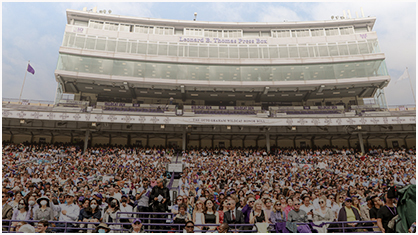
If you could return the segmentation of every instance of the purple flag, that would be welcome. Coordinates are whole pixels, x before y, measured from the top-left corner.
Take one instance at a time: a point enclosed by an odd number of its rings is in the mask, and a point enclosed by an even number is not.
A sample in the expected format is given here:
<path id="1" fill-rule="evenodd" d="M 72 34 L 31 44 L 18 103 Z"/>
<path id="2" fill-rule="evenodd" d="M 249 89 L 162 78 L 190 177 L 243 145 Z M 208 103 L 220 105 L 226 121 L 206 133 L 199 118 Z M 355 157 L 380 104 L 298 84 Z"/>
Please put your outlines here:
<path id="1" fill-rule="evenodd" d="M 28 66 L 27 71 L 30 73 L 34 74 L 35 72 L 35 71 L 30 65 L 29 63 Z"/>

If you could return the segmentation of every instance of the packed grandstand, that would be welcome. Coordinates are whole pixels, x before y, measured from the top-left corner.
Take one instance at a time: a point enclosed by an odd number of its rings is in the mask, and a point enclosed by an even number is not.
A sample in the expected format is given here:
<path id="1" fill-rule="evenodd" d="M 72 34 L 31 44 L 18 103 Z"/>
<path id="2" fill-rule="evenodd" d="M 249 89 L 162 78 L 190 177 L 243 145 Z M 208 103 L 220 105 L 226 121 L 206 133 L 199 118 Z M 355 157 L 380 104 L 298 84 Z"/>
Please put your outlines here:
<path id="1" fill-rule="evenodd" d="M 415 184 L 416 170 L 415 149 L 394 149 L 374 148 L 363 155 L 352 149 L 325 148 L 321 149 L 276 149 L 272 152 L 267 152 L 263 149 L 199 149 L 182 152 L 173 149 L 111 146 L 90 148 L 83 153 L 81 147 L 75 145 L 21 144 L 3 143 L 3 205 L 8 204 L 11 212 L 3 215 L 3 220 L 14 220 L 9 229 L 3 224 L 3 229 L 12 231 L 24 223 L 34 224 L 30 221 L 48 220 L 51 231 L 60 231 L 60 223 L 66 223 L 66 232 L 85 231 L 94 227 L 71 223 L 76 222 L 109 223 L 108 227 L 114 232 L 126 232 L 133 229 L 131 225 L 135 218 L 141 218 L 144 225 L 143 231 L 176 230 L 179 222 L 194 221 L 197 230 L 215 230 L 217 225 L 224 223 L 242 224 L 238 229 L 251 231 L 256 223 L 275 224 L 282 221 L 320 223 L 338 221 L 375 221 L 383 218 L 378 209 L 383 208 L 386 194 L 390 186 L 404 187 Z M 176 191 L 176 198 L 167 197 L 165 203 L 153 204 L 155 191 L 160 181 L 163 189 Z M 167 165 L 177 162 L 185 163 L 177 186 L 173 186 L 174 172 L 167 171 Z M 227 221 L 226 215 L 232 204 L 241 212 L 242 220 L 238 223 Z M 388 229 L 385 220 L 384 225 L 355 223 L 359 231 Z M 146 221 L 153 212 L 166 212 L 164 219 L 156 222 Z M 348 202 L 352 203 L 355 219 L 343 215 L 342 211 Z M 327 224 L 313 229 L 327 233 Z M 295 217 L 295 209 L 304 215 Z M 146 226 L 154 223 L 161 226 Z M 128 212 L 117 216 L 117 212 Z"/>

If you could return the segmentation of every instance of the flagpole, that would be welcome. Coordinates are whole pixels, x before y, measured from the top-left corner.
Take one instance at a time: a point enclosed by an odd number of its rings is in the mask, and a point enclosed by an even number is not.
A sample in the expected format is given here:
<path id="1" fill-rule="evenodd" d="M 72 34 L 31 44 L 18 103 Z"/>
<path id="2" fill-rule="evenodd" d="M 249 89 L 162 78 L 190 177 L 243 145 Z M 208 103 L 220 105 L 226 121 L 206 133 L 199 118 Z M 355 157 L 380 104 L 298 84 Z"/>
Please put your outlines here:
<path id="1" fill-rule="evenodd" d="M 19 104 L 21 102 L 21 98 L 24 86 L 26 78 L 27 72 L 28 69 L 26 69 L 25 75 L 21 90 L 19 98 Z M 29 66 L 30 61 L 29 59 L 28 64 Z"/>
<path id="2" fill-rule="evenodd" d="M 407 72 L 410 84 L 411 89 L 415 104 L 416 104 L 416 100 L 415 95 L 412 84 L 411 79 L 409 75 L 409 72 L 407 66 L 406 68 Z"/>

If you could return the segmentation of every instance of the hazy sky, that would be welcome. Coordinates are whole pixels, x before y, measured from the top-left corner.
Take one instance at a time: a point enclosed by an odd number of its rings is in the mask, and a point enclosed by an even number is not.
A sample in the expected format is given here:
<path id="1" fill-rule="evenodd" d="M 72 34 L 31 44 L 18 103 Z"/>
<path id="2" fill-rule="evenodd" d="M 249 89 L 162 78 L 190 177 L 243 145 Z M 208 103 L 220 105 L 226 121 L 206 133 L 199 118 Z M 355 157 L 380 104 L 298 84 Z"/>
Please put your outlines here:
<path id="1" fill-rule="evenodd" d="M 198 2 L 168 2 L 102 3 L 98 2 L 90 3 L 79 2 L 69 3 L 33 3 L 29 2 L 21 3 L 2 3 L 2 98 L 18 98 L 24 77 L 28 59 L 35 70 L 35 75 L 28 74 L 22 98 L 26 99 L 47 100 L 54 101 L 57 84 L 54 78 L 54 71 L 57 64 L 59 48 L 62 42 L 66 21 L 66 9 L 82 10 L 84 6 L 90 9 L 96 6 L 100 9 L 113 10 L 111 14 L 144 17 L 185 20 L 192 20 L 194 12 L 198 13 L 197 20 L 208 21 L 249 22 L 270 22 L 328 20 L 333 15 L 343 15 L 343 10 L 350 10 L 354 18 L 356 10 L 361 15 L 359 7 L 363 7 L 365 16 L 375 16 L 377 19 L 373 30 L 377 32 L 380 48 L 385 53 L 387 67 L 392 80 L 385 90 L 387 99 L 389 105 L 395 105 L 414 104 L 412 93 L 407 79 L 394 84 L 396 80 L 401 76 L 407 66 L 413 83 L 414 91 L 416 91 L 416 2 L 363 2 L 358 1 L 349 3 L 340 2 L 336 3 L 330 2 L 317 3 L 311 2 L 298 3 L 274 2 L 264 3 L 238 2 L 226 3 L 216 2 L 212 3 Z"/>

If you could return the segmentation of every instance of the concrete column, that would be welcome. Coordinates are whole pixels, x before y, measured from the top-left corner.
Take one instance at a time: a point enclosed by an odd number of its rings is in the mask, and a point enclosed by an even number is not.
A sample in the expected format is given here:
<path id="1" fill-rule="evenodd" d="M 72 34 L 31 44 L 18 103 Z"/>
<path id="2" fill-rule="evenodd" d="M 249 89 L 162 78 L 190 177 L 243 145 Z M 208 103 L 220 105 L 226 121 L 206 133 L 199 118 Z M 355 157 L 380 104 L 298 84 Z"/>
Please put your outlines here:
<path id="1" fill-rule="evenodd" d="M 198 135 L 199 140 L 198 144 L 199 142 L 199 149 L 203 148 L 201 146 L 201 135 Z"/>
<path id="2" fill-rule="evenodd" d="M 408 148 L 407 141 L 406 140 L 408 136 L 408 135 L 404 137 L 406 138 L 403 138 L 405 147 Z"/>
<path id="3" fill-rule="evenodd" d="M 128 134 L 127 137 L 127 145 L 131 145 L 131 134 Z"/>
<path id="4" fill-rule="evenodd" d="M 13 139 L 14 135 L 12 131 L 10 131 L 11 136 L 10 137 L 10 143 L 13 143 Z"/>
<path id="5" fill-rule="evenodd" d="M 72 133 L 71 131 L 70 136 L 71 134 L 70 143 L 73 143 L 73 132 Z"/>
<path id="6" fill-rule="evenodd" d="M 112 139 L 112 137 L 110 133 L 109 134 L 109 145 L 111 145 Z"/>
<path id="7" fill-rule="evenodd" d="M 88 146 L 88 141 L 90 132 L 91 131 L 87 130 L 85 135 L 84 146 L 83 152 L 85 152 Z"/>
<path id="8" fill-rule="evenodd" d="M 54 135 L 51 131 L 51 139 L 50 143 L 53 144 L 54 142 Z"/>
<path id="9" fill-rule="evenodd" d="M 270 152 L 270 135 L 268 131 L 266 134 L 266 146 L 267 152 Z"/>
<path id="10" fill-rule="evenodd" d="M 167 149 L 168 145 L 168 134 L 166 134 L 165 137 L 165 146 Z"/>
<path id="11" fill-rule="evenodd" d="M 32 131 L 31 134 L 31 138 L 30 142 L 33 143 L 34 139 L 34 135 Z"/>
<path id="12" fill-rule="evenodd" d="M 147 135 L 146 144 L 147 147 L 151 147 L 149 145 L 149 135 Z"/>
<path id="13" fill-rule="evenodd" d="M 182 139 L 182 150 L 185 151 L 186 149 L 186 144 L 187 146 L 186 141 L 186 133 L 187 135 L 186 130 L 183 130 Z"/>
<path id="14" fill-rule="evenodd" d="M 363 155 L 365 151 L 364 150 L 364 145 L 363 140 L 362 133 L 358 133 L 359 143 L 361 150 L 361 151 Z"/>

